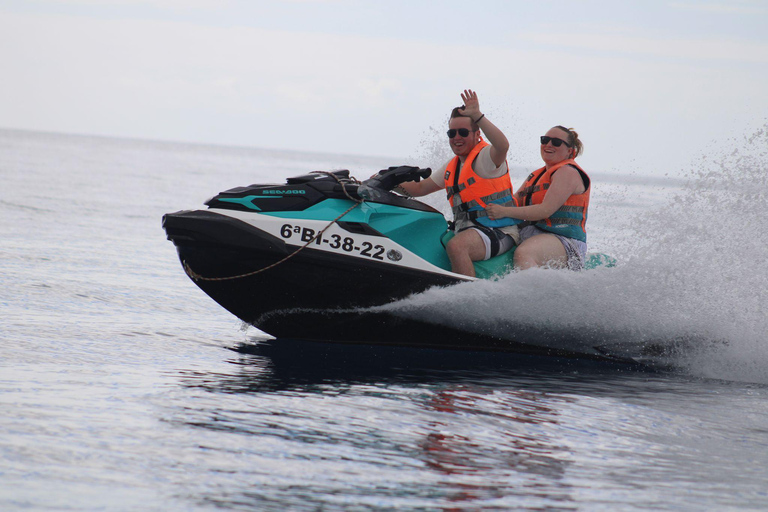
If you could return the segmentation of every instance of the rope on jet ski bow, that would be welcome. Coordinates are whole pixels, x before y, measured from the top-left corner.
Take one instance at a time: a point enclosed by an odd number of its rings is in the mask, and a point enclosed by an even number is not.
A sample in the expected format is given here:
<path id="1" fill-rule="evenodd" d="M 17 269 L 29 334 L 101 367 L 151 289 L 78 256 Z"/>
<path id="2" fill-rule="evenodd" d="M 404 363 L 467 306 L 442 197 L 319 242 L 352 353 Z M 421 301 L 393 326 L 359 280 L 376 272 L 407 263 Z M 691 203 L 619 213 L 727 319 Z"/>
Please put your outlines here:
<path id="1" fill-rule="evenodd" d="M 363 201 L 350 195 L 346 189 L 345 182 L 333 173 L 325 171 L 313 171 L 312 174 L 324 174 L 332 177 L 340 184 L 344 193 L 354 204 L 349 208 L 333 220 L 306 243 L 295 251 L 282 259 L 268 266 L 261 269 L 243 274 L 232 276 L 211 278 L 213 277 L 205 277 L 195 272 L 186 261 L 183 261 L 183 267 L 188 276 L 195 281 L 223 281 L 243 278 L 258 274 L 280 265 L 294 256 L 311 244 L 335 223 L 355 208 L 360 205 Z M 348 181 L 358 184 L 361 182 L 351 176 Z"/>

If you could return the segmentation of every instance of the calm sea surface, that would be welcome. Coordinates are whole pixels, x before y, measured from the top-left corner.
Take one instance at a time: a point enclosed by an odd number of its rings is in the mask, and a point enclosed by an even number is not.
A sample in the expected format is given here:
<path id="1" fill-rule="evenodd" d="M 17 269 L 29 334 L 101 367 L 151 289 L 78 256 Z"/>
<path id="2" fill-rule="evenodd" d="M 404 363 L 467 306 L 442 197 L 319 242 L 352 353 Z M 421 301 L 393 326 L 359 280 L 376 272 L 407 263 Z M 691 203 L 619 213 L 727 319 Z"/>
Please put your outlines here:
<path id="1" fill-rule="evenodd" d="M 0 510 L 768 510 L 768 248 L 763 222 L 768 158 L 739 147 L 708 169 L 694 167 L 689 181 L 595 173 L 591 247 L 620 257 L 620 267 L 579 274 L 534 270 L 491 283 L 470 283 L 450 296 L 434 290 L 394 306 L 458 323 L 479 315 L 493 328 L 504 329 L 509 318 L 530 315 L 534 326 L 588 330 L 605 341 L 635 348 L 651 342 L 670 349 L 659 367 L 643 370 L 599 362 L 421 350 L 331 346 L 272 340 L 241 323 L 206 296 L 186 277 L 160 225 L 163 213 L 201 207 L 204 200 L 223 189 L 256 182 L 277 182 L 308 171 L 348 168 L 360 179 L 397 162 L 381 159 L 5 131 L 0 137 Z M 750 146 L 767 147 L 762 131 Z M 488 293 L 504 299 L 488 307 Z M 513 177 L 515 187 L 524 179 L 523 170 Z"/>

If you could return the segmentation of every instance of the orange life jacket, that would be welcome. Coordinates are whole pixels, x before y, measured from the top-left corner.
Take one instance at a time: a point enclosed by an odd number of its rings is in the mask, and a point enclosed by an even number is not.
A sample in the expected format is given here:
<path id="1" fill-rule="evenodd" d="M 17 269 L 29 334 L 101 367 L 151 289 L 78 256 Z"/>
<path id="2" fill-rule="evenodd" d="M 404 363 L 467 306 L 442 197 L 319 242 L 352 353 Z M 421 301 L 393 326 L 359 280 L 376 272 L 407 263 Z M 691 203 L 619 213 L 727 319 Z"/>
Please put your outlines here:
<path id="1" fill-rule="evenodd" d="M 467 220 L 491 227 L 502 227 L 517 224 L 521 221 L 515 219 L 507 218 L 492 220 L 488 218 L 485 208 L 488 203 L 495 203 L 504 206 L 515 206 L 512 187 L 508 170 L 504 175 L 494 178 L 482 178 L 475 173 L 472 164 L 482 149 L 490 145 L 486 141 L 480 141 L 470 152 L 465 159 L 464 163 L 459 170 L 460 159 L 457 155 L 448 163 L 444 177 L 448 201 L 452 207 L 455 222 Z"/>
<path id="2" fill-rule="evenodd" d="M 544 167 L 531 173 L 518 191 L 518 206 L 541 204 L 551 184 L 554 173 L 563 166 L 570 165 L 577 169 L 585 183 L 585 190 L 582 194 L 571 195 L 564 204 L 548 218 L 534 223 L 540 229 L 586 242 L 586 232 L 585 225 L 587 220 L 591 186 L 591 181 L 589 177 L 573 159 L 568 159 L 554 165 L 548 169 Z"/>

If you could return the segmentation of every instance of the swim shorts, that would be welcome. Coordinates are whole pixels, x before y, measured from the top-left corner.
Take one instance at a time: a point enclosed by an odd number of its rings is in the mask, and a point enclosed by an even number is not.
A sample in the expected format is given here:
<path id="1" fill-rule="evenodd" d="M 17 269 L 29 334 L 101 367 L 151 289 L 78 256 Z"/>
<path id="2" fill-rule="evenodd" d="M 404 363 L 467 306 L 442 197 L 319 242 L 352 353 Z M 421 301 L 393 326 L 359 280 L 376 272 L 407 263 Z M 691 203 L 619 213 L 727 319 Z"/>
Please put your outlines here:
<path id="1" fill-rule="evenodd" d="M 587 244 L 579 240 L 555 234 L 541 229 L 533 225 L 528 225 L 520 230 L 521 243 L 527 239 L 540 234 L 550 234 L 556 236 L 564 246 L 567 256 L 567 265 L 570 270 L 583 270 L 585 264 L 587 248 Z"/>
<path id="2" fill-rule="evenodd" d="M 483 241 L 485 246 L 485 254 L 484 261 L 496 256 L 504 253 L 515 247 L 515 242 L 513 238 L 499 229 L 478 225 L 464 229 L 475 229 L 478 233 Z"/>

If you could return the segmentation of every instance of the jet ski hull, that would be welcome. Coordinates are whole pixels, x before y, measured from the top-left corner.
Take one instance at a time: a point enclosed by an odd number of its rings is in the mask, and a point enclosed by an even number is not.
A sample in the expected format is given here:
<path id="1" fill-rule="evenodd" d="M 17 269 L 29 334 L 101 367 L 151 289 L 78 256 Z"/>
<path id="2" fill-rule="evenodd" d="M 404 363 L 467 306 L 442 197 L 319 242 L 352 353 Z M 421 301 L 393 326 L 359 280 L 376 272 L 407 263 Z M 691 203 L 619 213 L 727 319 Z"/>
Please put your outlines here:
<path id="1" fill-rule="evenodd" d="M 493 332 L 470 325 L 435 325 L 407 312 L 377 308 L 431 288 L 452 285 L 475 280 L 452 272 L 443 243 L 448 226 L 441 213 L 425 204 L 368 186 L 367 193 L 358 193 L 357 186 L 349 183 L 347 170 L 293 177 L 284 185 L 253 185 L 225 191 L 206 202 L 208 210 L 181 211 L 163 216 L 163 225 L 168 237 L 175 245 L 183 267 L 195 284 L 220 305 L 245 322 L 277 338 L 352 343 L 508 352 L 617 359 L 589 339 L 575 340 L 572 332 L 553 333 L 512 324 Z M 476 265 L 479 277 L 490 278 L 510 272 L 513 251 Z M 594 265 L 612 266 L 610 259 L 599 260 Z M 396 174 L 408 168 L 394 168 Z"/>
<path id="2" fill-rule="evenodd" d="M 284 336 L 295 332 L 295 316 L 284 311 L 353 309 L 381 305 L 433 287 L 455 284 L 464 280 L 449 273 L 426 272 L 406 266 L 400 266 L 369 258 L 351 256 L 292 245 L 267 232 L 240 220 L 207 211 L 184 211 L 166 215 L 163 222 L 168 236 L 174 243 L 183 266 L 194 283 L 219 304 L 242 320 L 257 327 L 274 336 Z"/>

